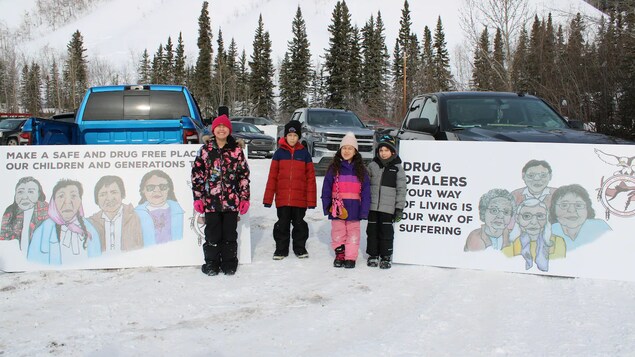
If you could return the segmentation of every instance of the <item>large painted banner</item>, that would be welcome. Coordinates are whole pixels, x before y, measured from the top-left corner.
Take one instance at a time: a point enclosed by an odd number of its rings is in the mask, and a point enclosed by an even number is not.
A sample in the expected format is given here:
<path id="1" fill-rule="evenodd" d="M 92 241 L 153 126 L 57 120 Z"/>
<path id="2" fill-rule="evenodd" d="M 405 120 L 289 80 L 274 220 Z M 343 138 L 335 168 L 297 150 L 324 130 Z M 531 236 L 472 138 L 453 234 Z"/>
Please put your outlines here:
<path id="1" fill-rule="evenodd" d="M 194 212 L 190 184 L 191 165 L 201 145 L 123 145 L 118 146 L 64 146 L 0 147 L 0 164 L 2 168 L 0 208 L 4 210 L 0 227 L 0 269 L 7 271 L 20 271 L 58 269 L 112 268 L 144 266 L 175 266 L 203 264 L 204 218 Z M 248 214 L 239 218 L 239 263 L 251 263 L 249 218 Z"/>
<path id="2" fill-rule="evenodd" d="M 635 146 L 578 144 L 414 141 L 401 141 L 400 153 L 407 176 L 407 206 L 402 220 L 395 224 L 394 262 L 402 263 L 531 273 L 564 276 L 635 280 Z"/>

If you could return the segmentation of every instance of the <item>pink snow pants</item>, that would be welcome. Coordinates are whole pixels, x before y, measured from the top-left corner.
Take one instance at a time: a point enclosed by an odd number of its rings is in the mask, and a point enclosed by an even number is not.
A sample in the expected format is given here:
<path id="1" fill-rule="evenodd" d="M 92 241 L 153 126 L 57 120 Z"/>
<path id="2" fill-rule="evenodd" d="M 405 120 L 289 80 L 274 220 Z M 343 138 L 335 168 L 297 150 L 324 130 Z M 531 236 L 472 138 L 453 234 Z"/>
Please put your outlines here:
<path id="1" fill-rule="evenodd" d="M 357 260 L 360 243 L 360 221 L 350 221 L 335 219 L 331 221 L 332 228 L 331 233 L 331 245 L 333 249 L 345 244 L 345 260 Z"/>

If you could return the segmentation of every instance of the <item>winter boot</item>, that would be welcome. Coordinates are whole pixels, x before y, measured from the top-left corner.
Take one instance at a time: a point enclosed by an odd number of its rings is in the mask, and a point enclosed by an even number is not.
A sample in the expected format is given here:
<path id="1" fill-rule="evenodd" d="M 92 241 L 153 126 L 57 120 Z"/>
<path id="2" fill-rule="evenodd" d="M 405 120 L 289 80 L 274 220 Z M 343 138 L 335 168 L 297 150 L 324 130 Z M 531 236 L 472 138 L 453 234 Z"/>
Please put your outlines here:
<path id="1" fill-rule="evenodd" d="M 212 263 L 206 263 L 201 266 L 201 271 L 205 274 L 209 276 L 213 276 L 218 275 L 220 271 L 220 267 L 216 264 Z"/>
<path id="2" fill-rule="evenodd" d="M 346 246 L 342 245 L 336 248 L 335 249 L 335 259 L 333 265 L 334 267 L 339 268 L 343 267 L 344 266 L 345 256 L 345 247 Z"/>
<path id="3" fill-rule="evenodd" d="M 391 256 L 382 256 L 380 261 L 379 264 L 379 268 L 382 269 L 390 269 L 391 267 Z"/>
<path id="4" fill-rule="evenodd" d="M 346 269 L 350 269 L 355 268 L 356 262 L 355 260 L 345 260 L 344 262 L 344 266 Z"/>
<path id="5" fill-rule="evenodd" d="M 307 258 L 309 257 L 309 253 L 308 252 L 305 248 L 301 247 L 303 248 L 298 248 L 294 249 L 294 252 L 297 257 L 301 259 Z"/>
<path id="6" fill-rule="evenodd" d="M 273 260 L 281 260 L 288 256 L 288 254 L 284 254 L 284 253 L 276 249 L 276 250 L 273 255 Z"/>
<path id="7" fill-rule="evenodd" d="M 379 265 L 379 256 L 369 256 L 367 262 L 367 266 L 370 267 L 378 267 Z"/>

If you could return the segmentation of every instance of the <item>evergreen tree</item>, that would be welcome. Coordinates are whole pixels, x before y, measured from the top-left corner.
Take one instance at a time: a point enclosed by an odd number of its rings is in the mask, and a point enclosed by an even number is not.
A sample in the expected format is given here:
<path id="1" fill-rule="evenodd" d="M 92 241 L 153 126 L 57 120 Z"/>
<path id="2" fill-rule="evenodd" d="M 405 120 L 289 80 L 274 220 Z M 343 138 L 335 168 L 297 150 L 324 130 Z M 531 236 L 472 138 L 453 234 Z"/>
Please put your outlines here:
<path id="1" fill-rule="evenodd" d="M 477 48 L 475 50 L 473 67 L 474 66 L 471 85 L 474 90 L 481 91 L 488 91 L 493 89 L 493 76 L 491 62 L 491 56 L 489 41 L 489 35 L 487 27 L 485 27 L 481 34 Z"/>
<path id="2" fill-rule="evenodd" d="M 228 91 L 228 83 L 230 75 L 227 65 L 226 54 L 224 46 L 224 41 L 221 28 L 219 28 L 217 39 L 216 59 L 214 60 L 212 80 L 213 88 L 212 87 L 213 105 L 216 108 L 222 105 L 228 105 L 227 95 Z"/>
<path id="3" fill-rule="evenodd" d="M 152 71 L 151 80 L 153 84 L 165 84 L 166 82 L 164 66 L 164 55 L 163 46 L 164 45 L 160 44 L 154 57 L 152 62 L 151 73 Z"/>
<path id="4" fill-rule="evenodd" d="M 280 108 L 281 116 L 285 118 L 296 109 L 307 106 L 308 89 L 311 82 L 311 62 L 310 45 L 306 31 L 306 25 L 299 5 L 292 23 L 292 32 L 293 36 L 291 40 L 287 42 L 287 50 L 283 62 L 281 66 L 279 79 L 280 85 Z"/>
<path id="5" fill-rule="evenodd" d="M 536 14 L 531 30 L 530 35 L 526 60 L 528 61 L 527 68 L 529 72 L 527 78 L 529 80 L 527 89 L 531 94 L 541 95 L 540 84 L 542 82 L 541 73 L 541 66 L 543 62 L 542 44 L 543 38 L 543 33 L 540 20 Z"/>
<path id="6" fill-rule="evenodd" d="M 439 15 L 434 35 L 434 40 L 433 44 L 434 52 L 434 56 L 433 60 L 435 91 L 448 91 L 452 89 L 454 81 L 450 69 L 450 60 L 442 24 L 441 18 Z"/>
<path id="7" fill-rule="evenodd" d="M 349 90 L 346 102 L 348 107 L 357 110 L 361 101 L 362 84 L 361 79 L 362 69 L 361 38 L 360 31 L 355 25 L 352 29 L 350 40 L 349 54 L 348 89 Z"/>
<path id="8" fill-rule="evenodd" d="M 520 33 L 516 49 L 513 56 L 511 65 L 512 69 L 511 72 L 512 90 L 519 92 L 527 92 L 530 88 L 530 69 L 528 59 L 528 45 L 529 40 L 527 31 L 523 28 Z"/>
<path id="9" fill-rule="evenodd" d="M 421 91 L 424 93 L 434 92 L 434 74 L 435 72 L 433 64 L 434 64 L 434 52 L 432 38 L 432 34 L 428 26 L 424 26 L 424 41 L 422 51 L 421 60 L 421 64 L 423 69 L 420 77 L 422 80 L 421 87 Z"/>
<path id="10" fill-rule="evenodd" d="M 504 49 L 504 45 L 502 33 L 498 27 L 494 38 L 492 58 L 492 89 L 495 91 L 509 91 L 510 87 L 508 81 L 508 72 L 506 68 L 506 59 Z"/>
<path id="11" fill-rule="evenodd" d="M 174 84 L 174 50 L 172 41 L 170 36 L 169 36 L 166 44 L 162 63 L 162 70 L 164 79 L 164 83 L 169 84 Z"/>
<path id="12" fill-rule="evenodd" d="M 633 119 L 635 116 L 635 8 L 632 3 L 629 8 L 625 10 L 624 22 L 623 29 L 619 35 L 619 37 L 616 41 L 623 50 L 623 54 L 619 66 L 621 73 L 619 84 L 621 88 L 621 94 L 618 100 L 619 115 L 621 119 L 620 124 L 623 129 L 621 135 L 630 139 L 635 139 L 635 123 Z"/>
<path id="13" fill-rule="evenodd" d="M 272 117 L 275 112 L 275 104 L 273 91 L 274 85 L 273 81 L 274 69 L 271 57 L 271 44 L 269 32 L 264 30 L 264 25 L 262 15 L 259 15 L 258 26 L 255 33 L 253 44 L 253 53 L 249 64 L 251 71 L 249 82 L 252 98 L 252 102 L 254 105 L 253 114 L 257 116 Z"/>
<path id="14" fill-rule="evenodd" d="M 61 81 L 60 77 L 59 70 L 57 63 L 55 59 L 53 59 L 49 76 L 49 87 L 47 101 L 49 107 L 53 107 L 56 112 L 63 110 Z"/>
<path id="15" fill-rule="evenodd" d="M 208 2 L 204 0 L 202 9 L 198 21 L 199 26 L 197 44 L 199 51 L 196 63 L 194 78 L 193 89 L 194 94 L 198 99 L 199 106 L 204 117 L 210 117 L 215 111 L 212 102 L 212 94 L 211 90 L 212 86 L 212 35 L 208 7 Z"/>
<path id="16" fill-rule="evenodd" d="M 139 65 L 137 72 L 137 78 L 138 83 L 142 84 L 146 84 L 150 83 L 151 74 L 151 66 L 147 49 L 144 49 Z"/>
<path id="17" fill-rule="evenodd" d="M 362 33 L 363 39 L 362 43 L 363 63 L 361 79 L 362 79 L 362 100 L 367 109 L 368 116 L 373 117 L 384 117 L 386 114 L 386 92 L 388 64 L 387 65 L 388 57 L 385 43 L 384 26 L 381 17 L 381 12 L 377 13 L 377 22 L 372 15 L 365 25 L 362 29 Z"/>
<path id="18" fill-rule="evenodd" d="M 31 100 L 30 96 L 31 94 L 29 90 L 29 73 L 30 73 L 28 64 L 25 64 L 22 68 L 20 80 L 20 103 L 21 107 L 28 111 L 31 104 Z M 32 115 L 36 115 L 35 113 L 31 113 Z"/>
<path id="19" fill-rule="evenodd" d="M 410 15 L 409 5 L 407 0 L 405 0 L 401 12 L 400 27 L 393 55 L 393 76 L 394 82 L 393 84 L 395 88 L 400 88 L 399 103 L 395 103 L 398 108 L 396 112 L 400 113 L 405 110 L 404 105 L 406 105 L 412 97 L 415 89 L 414 85 L 420 65 L 419 58 L 418 40 L 411 30 L 412 23 Z"/>
<path id="20" fill-rule="evenodd" d="M 325 62 L 324 67 L 329 76 L 326 78 L 327 96 L 327 106 L 334 108 L 347 108 L 346 98 L 349 91 L 349 86 L 348 82 L 349 76 L 350 47 L 352 34 L 351 16 L 345 1 L 338 1 L 335 6 L 332 16 L 332 23 L 327 27 L 330 34 L 329 41 L 329 48 L 325 56 Z"/>
<path id="21" fill-rule="evenodd" d="M 34 115 L 40 115 L 42 112 L 42 102 L 41 98 L 42 90 L 41 70 L 39 64 L 32 62 L 28 80 L 29 99 L 30 101 L 28 111 Z"/>
<path id="22" fill-rule="evenodd" d="M 173 84 L 183 85 L 185 84 L 186 70 L 185 66 L 186 58 L 183 40 L 182 38 L 182 34 L 180 31 L 179 35 L 177 45 L 175 52 L 174 64 L 173 79 Z"/>
<path id="23" fill-rule="evenodd" d="M 249 86 L 249 79 L 250 75 L 249 70 L 246 52 L 243 50 L 236 65 L 237 69 L 236 75 L 237 77 L 237 103 L 235 103 L 235 113 L 238 115 L 250 115 L 252 106 L 251 99 L 251 94 Z"/>
<path id="24" fill-rule="evenodd" d="M 87 62 L 85 54 L 85 49 L 83 45 L 83 37 L 79 31 L 74 32 L 70 41 L 67 45 L 67 58 L 64 69 L 63 74 L 66 96 L 66 108 L 77 108 L 88 87 L 87 66 Z"/>

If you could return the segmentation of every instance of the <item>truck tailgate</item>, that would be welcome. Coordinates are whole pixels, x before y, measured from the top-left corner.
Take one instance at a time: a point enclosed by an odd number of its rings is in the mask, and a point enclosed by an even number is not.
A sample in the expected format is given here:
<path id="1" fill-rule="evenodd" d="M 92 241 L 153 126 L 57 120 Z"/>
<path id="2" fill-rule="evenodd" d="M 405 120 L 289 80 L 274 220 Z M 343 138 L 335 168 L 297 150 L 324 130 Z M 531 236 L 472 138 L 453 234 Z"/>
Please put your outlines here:
<path id="1" fill-rule="evenodd" d="M 179 144 L 183 142 L 183 127 L 180 121 L 176 120 L 110 120 L 108 121 L 85 121 L 82 126 L 80 135 L 81 135 L 82 144 Z"/>

